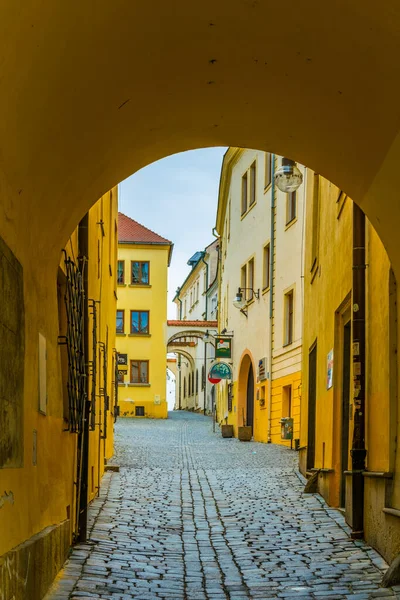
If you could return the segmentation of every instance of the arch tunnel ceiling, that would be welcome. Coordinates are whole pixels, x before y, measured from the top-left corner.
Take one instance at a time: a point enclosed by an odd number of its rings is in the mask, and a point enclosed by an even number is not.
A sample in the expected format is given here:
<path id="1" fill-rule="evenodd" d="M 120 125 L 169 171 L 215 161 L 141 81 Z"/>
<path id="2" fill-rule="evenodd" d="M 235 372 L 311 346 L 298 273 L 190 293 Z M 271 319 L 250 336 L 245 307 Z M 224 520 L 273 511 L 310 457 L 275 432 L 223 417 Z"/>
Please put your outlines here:
<path id="1" fill-rule="evenodd" d="M 318 1 L 279 3 L 262 0 L 204 0 L 201 4 L 179 1 L 147 3 L 123 0 L 89 2 L 44 0 L 39 3 L 32 0 L 22 4 L 9 0 L 3 3 L 0 15 L 1 77 L 0 164 L 1 204 L 5 238 L 14 239 L 23 213 L 32 238 L 35 231 L 47 229 L 39 244 L 58 263 L 60 241 L 65 242 L 83 214 L 104 192 L 143 166 L 172 153 L 200 147 L 233 145 L 273 151 L 297 160 L 326 176 L 362 205 L 394 258 L 397 242 L 397 224 L 400 220 L 393 166 L 398 171 L 399 146 L 400 26 L 400 4 L 391 0 L 378 12 L 372 0 L 324 3 Z"/>

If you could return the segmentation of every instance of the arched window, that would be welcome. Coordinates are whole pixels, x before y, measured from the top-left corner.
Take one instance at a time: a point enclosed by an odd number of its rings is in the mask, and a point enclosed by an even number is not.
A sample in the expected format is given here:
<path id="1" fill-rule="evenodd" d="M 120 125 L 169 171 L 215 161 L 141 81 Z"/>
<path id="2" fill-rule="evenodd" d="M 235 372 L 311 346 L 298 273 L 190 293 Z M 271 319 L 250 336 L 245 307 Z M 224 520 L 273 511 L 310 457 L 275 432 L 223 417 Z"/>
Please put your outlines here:
<path id="1" fill-rule="evenodd" d="M 186 377 L 184 377 L 183 388 L 183 397 L 186 398 Z"/>
<path id="2" fill-rule="evenodd" d="M 205 367 L 203 364 L 202 369 L 202 375 L 201 382 L 202 390 L 204 390 L 206 378 L 205 380 Z"/>
<path id="3" fill-rule="evenodd" d="M 196 369 L 196 394 L 198 394 L 199 390 L 199 376 L 198 369 Z"/>

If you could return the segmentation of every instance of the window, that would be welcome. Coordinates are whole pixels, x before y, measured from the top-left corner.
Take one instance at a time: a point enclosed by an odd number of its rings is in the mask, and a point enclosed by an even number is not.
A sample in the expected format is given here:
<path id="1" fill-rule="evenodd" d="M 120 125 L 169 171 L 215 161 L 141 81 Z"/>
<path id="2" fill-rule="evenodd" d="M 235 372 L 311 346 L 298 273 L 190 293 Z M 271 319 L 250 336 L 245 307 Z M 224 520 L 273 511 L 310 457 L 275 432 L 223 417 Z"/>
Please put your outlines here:
<path id="1" fill-rule="evenodd" d="M 292 415 L 292 386 L 290 385 L 286 385 L 288 386 L 283 386 L 282 391 L 282 417 L 291 417 Z"/>
<path id="2" fill-rule="evenodd" d="M 247 172 L 243 175 L 242 180 L 242 187 L 241 208 L 241 215 L 243 216 L 247 211 L 247 206 L 248 186 L 248 179 Z"/>
<path id="3" fill-rule="evenodd" d="M 124 377 L 125 373 L 122 371 L 118 371 L 118 383 L 124 383 Z"/>
<path id="4" fill-rule="evenodd" d="M 149 262 L 147 261 L 140 262 L 136 261 L 131 261 L 131 285 L 149 285 Z"/>
<path id="5" fill-rule="evenodd" d="M 117 310 L 116 313 L 116 333 L 124 333 L 124 310 Z"/>
<path id="6" fill-rule="evenodd" d="M 250 170 L 250 197 L 249 206 L 251 206 L 255 203 L 256 199 L 256 162 L 255 162 L 251 165 Z"/>
<path id="7" fill-rule="evenodd" d="M 251 259 L 248 263 L 248 273 L 247 271 L 248 279 L 247 288 L 249 288 L 247 291 L 247 300 L 250 301 L 254 298 L 253 291 L 252 291 L 254 287 L 254 259 Z"/>
<path id="8" fill-rule="evenodd" d="M 124 284 L 125 282 L 125 275 L 124 271 L 125 267 L 125 261 L 122 261 L 118 260 L 117 267 L 117 283 L 120 284 Z"/>
<path id="9" fill-rule="evenodd" d="M 197 302 L 199 299 L 199 289 L 200 289 L 199 285 L 200 285 L 198 280 L 196 286 L 196 290 Z"/>
<path id="10" fill-rule="evenodd" d="M 149 383 L 149 360 L 131 360 L 131 383 L 145 384 Z"/>
<path id="11" fill-rule="evenodd" d="M 245 265 L 241 267 L 241 271 L 240 286 L 243 289 L 247 288 L 246 287 L 246 275 L 247 265 Z M 244 292 L 244 297 L 246 297 L 246 292 Z"/>
<path id="12" fill-rule="evenodd" d="M 187 390 L 186 381 L 186 377 L 184 377 L 183 388 L 183 396 L 184 400 L 186 398 Z"/>
<path id="13" fill-rule="evenodd" d="M 198 394 L 199 390 L 199 374 L 197 369 L 196 371 L 196 394 Z"/>
<path id="14" fill-rule="evenodd" d="M 135 416 L 145 416 L 145 411 L 144 406 L 135 406 Z"/>
<path id="15" fill-rule="evenodd" d="M 149 334 L 149 311 L 141 311 L 131 310 L 131 334 Z"/>
<path id="16" fill-rule="evenodd" d="M 312 206 L 312 240 L 311 244 L 312 248 L 311 262 L 310 271 L 313 272 L 317 265 L 318 261 L 319 239 L 319 228 L 320 184 L 320 177 L 318 173 L 314 173 L 313 183 Z"/>
<path id="17" fill-rule="evenodd" d="M 184 317 L 182 318 L 186 319 L 187 313 L 187 301 L 185 298 L 184 303 Z"/>
<path id="18" fill-rule="evenodd" d="M 296 207 L 297 201 L 296 196 L 296 192 L 292 192 L 287 194 L 286 210 L 286 225 L 287 225 L 293 221 L 296 217 Z"/>
<path id="19" fill-rule="evenodd" d="M 227 240 L 230 240 L 230 234 L 231 216 L 231 200 L 229 197 L 228 210 L 227 229 Z"/>
<path id="20" fill-rule="evenodd" d="M 204 278 L 203 284 L 204 290 L 205 292 L 208 288 L 207 273 L 207 269 L 205 269 L 204 272 L 203 276 Z"/>
<path id="21" fill-rule="evenodd" d="M 284 345 L 288 345 L 293 343 L 294 315 L 294 298 L 293 289 L 291 291 L 285 294 L 285 338 Z"/>
<path id="22" fill-rule="evenodd" d="M 268 245 L 264 246 L 263 253 L 263 288 L 264 290 L 269 288 L 270 286 L 270 244 L 266 244 Z"/>
<path id="23" fill-rule="evenodd" d="M 205 368 L 203 364 L 202 368 L 201 385 L 201 389 L 204 390 L 205 386 L 206 379 L 205 378 Z"/>
<path id="24" fill-rule="evenodd" d="M 265 174 L 264 187 L 266 188 L 271 184 L 272 180 L 272 154 L 270 153 L 265 153 Z"/>

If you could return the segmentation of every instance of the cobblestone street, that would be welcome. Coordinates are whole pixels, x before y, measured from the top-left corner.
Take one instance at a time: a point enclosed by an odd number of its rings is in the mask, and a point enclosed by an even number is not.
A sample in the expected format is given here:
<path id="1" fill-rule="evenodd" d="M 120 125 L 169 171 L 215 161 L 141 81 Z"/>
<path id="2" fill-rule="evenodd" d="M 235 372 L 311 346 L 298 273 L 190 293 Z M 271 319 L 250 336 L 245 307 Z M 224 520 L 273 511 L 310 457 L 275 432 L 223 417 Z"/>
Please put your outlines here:
<path id="1" fill-rule="evenodd" d="M 389 590 L 378 587 L 387 566 L 381 557 L 363 542 L 349 539 L 349 530 L 339 512 L 328 508 L 318 495 L 303 495 L 304 484 L 296 472 L 297 454 L 282 447 L 256 443 L 242 443 L 234 439 L 222 439 L 219 429 L 214 435 L 210 418 L 190 413 L 174 412 L 167 421 L 120 419 L 116 427 L 116 451 L 113 462 L 121 466 L 120 473 L 106 473 L 99 498 L 92 503 L 90 511 L 90 543 L 76 546 L 47 600 L 95 598 L 110 599 L 223 599 L 268 598 L 363 599 L 385 597 L 400 598 L 400 587 Z"/>

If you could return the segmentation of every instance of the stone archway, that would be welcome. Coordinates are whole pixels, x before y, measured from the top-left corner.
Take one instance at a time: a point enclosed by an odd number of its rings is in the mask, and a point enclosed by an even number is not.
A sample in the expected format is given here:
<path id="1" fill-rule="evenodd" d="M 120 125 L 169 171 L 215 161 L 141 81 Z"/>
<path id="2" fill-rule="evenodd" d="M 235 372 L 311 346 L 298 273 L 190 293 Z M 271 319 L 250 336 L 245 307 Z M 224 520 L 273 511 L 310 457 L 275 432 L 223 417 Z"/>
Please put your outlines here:
<path id="1" fill-rule="evenodd" d="M 96 5 L 59 2 L 28 3 L 19 12 L 10 0 L 3 7 L 0 21 L 5 34 L 0 39 L 2 81 L 8 81 L 0 99 L 0 113 L 6 116 L 0 128 L 3 144 L 0 170 L 2 225 L 0 233 L 28 269 L 36 270 L 31 254 L 32 240 L 54 273 L 60 249 L 87 209 L 108 189 L 143 166 L 172 153 L 200 147 L 235 145 L 273 151 L 297 160 L 322 174 L 359 202 L 384 241 L 399 279 L 400 253 L 397 242 L 400 207 L 397 201 L 397 167 L 400 155 L 400 106 L 398 102 L 400 87 L 399 40 L 400 6 L 393 0 L 380 12 L 372 0 L 356 3 L 333 3 L 328 8 L 313 0 L 299 10 L 283 10 L 280 4 L 234 0 L 207 1 L 189 6 L 181 0 L 171 5 L 161 2 L 149 5 L 119 0 L 111 4 L 101 0 Z M 351 45 L 338 42 L 350 38 Z M 22 243 L 26 231 L 30 239 Z"/>
<path id="2" fill-rule="evenodd" d="M 253 427 L 254 423 L 254 373 L 255 375 L 254 361 L 250 351 L 245 350 L 241 358 L 238 376 L 238 425 L 241 426 L 245 424 Z M 251 393 L 252 388 L 252 402 L 250 397 Z"/>

